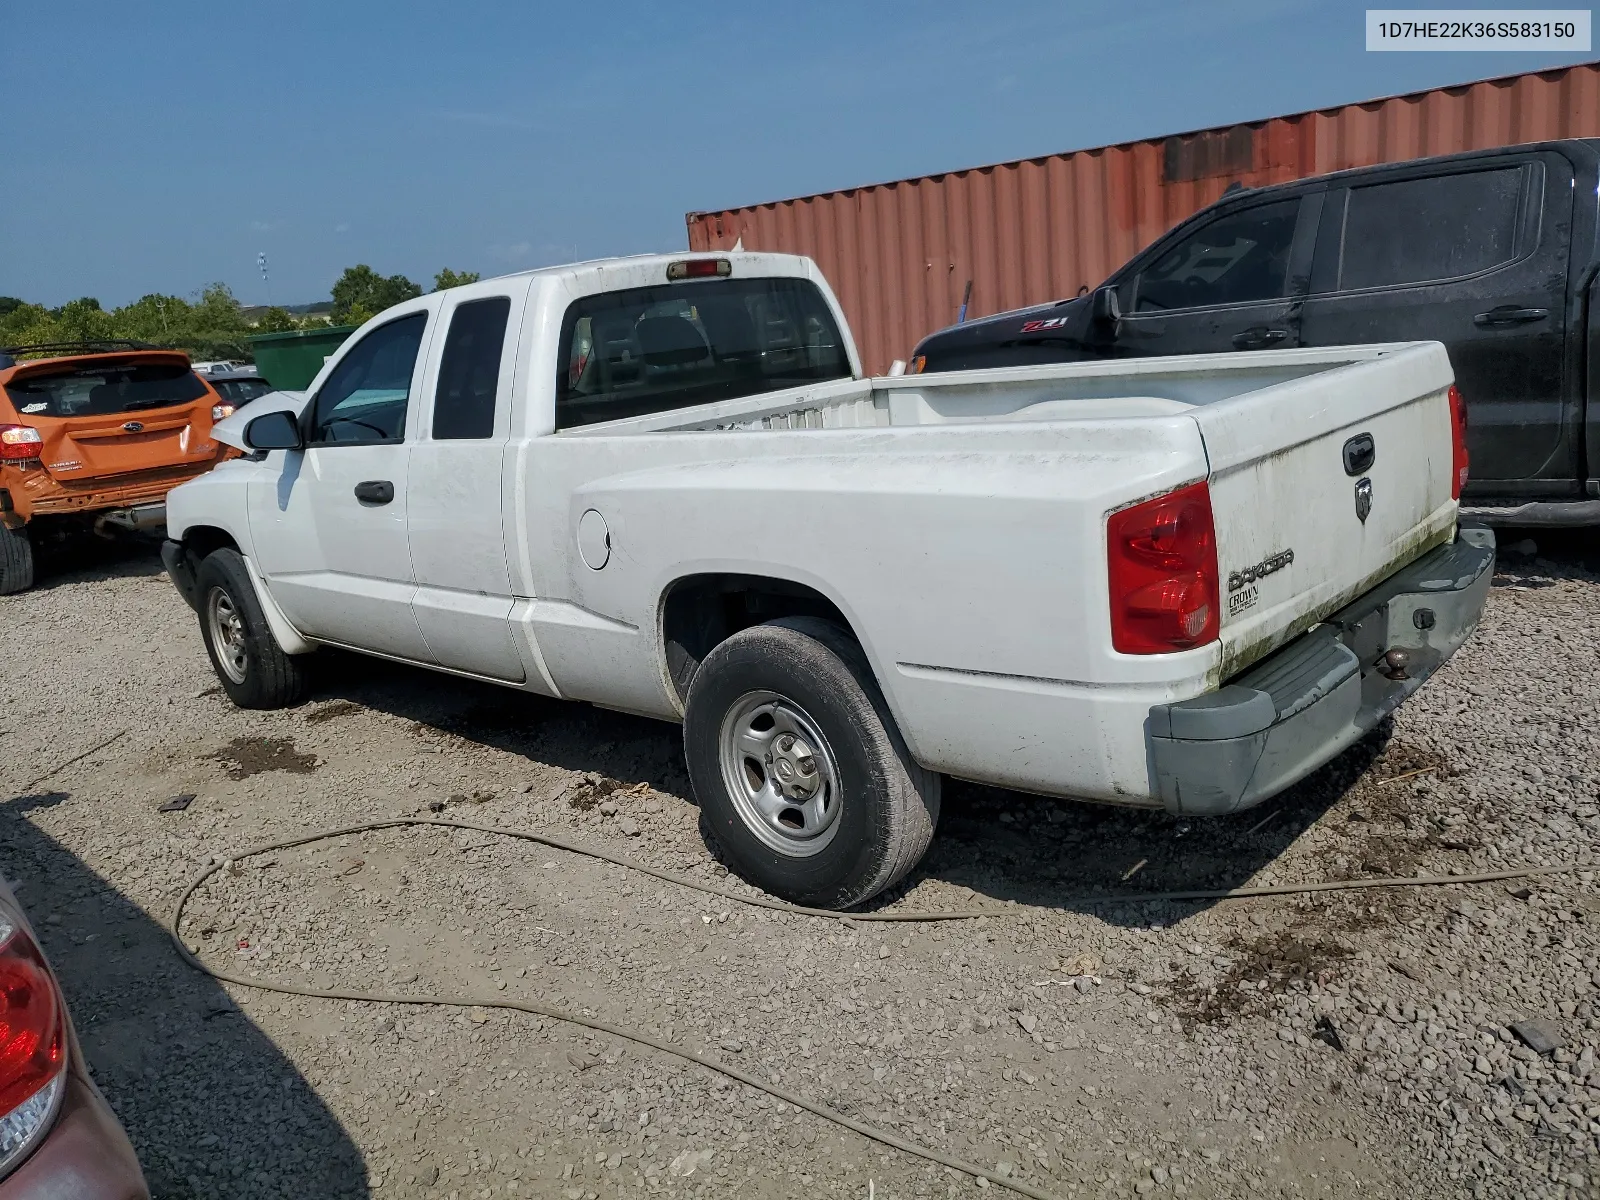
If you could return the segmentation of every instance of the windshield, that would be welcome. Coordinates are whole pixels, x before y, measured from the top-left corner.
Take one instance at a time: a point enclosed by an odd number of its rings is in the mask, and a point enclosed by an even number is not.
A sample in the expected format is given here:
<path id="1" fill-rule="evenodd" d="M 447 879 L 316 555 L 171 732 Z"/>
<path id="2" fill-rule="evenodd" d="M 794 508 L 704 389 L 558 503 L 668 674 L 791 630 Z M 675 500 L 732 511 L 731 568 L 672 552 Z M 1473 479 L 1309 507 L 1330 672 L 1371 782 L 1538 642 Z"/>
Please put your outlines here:
<path id="1" fill-rule="evenodd" d="M 557 381 L 556 424 L 558 429 L 665 411 L 851 376 L 851 367 L 838 326 L 820 290 L 809 280 L 783 277 L 689 282 L 603 293 L 578 299 L 566 310 Z"/>
<path id="2" fill-rule="evenodd" d="M 21 416 L 68 417 L 98 415 L 182 405 L 206 396 L 205 386 L 188 366 L 157 363 L 87 366 L 55 374 L 26 377 L 6 384 L 6 391 Z"/>

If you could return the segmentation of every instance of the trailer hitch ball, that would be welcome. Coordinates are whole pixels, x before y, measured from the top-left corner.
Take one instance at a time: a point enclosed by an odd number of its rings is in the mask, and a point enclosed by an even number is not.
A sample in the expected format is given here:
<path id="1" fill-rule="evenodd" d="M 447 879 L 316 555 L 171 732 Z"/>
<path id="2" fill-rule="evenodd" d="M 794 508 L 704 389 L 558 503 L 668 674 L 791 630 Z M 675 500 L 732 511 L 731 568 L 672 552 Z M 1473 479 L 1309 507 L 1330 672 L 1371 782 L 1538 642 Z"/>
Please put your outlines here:
<path id="1" fill-rule="evenodd" d="M 1406 669 L 1411 659 L 1410 651 L 1397 648 L 1387 651 L 1380 662 L 1384 675 L 1391 680 L 1404 680 L 1409 678 Z"/>

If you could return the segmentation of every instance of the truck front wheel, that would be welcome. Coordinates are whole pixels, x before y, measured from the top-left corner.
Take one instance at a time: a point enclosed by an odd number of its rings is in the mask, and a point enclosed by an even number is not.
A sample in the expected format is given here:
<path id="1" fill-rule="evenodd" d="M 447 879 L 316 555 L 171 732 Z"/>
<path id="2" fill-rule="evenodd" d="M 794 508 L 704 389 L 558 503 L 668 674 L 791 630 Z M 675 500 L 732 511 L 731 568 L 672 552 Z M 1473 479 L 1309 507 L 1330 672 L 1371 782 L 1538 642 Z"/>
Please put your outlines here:
<path id="1" fill-rule="evenodd" d="M 15 530 L 0 524 L 0 595 L 14 594 L 32 588 L 35 578 L 35 564 L 33 547 L 26 526 Z"/>
<path id="2" fill-rule="evenodd" d="M 736 871 L 752 883 L 791 902 L 813 907 L 845 908 L 862 903 L 904 877 L 926 851 L 938 819 L 941 777 L 922 768 L 910 757 L 859 645 L 839 626 L 815 617 L 792 617 L 745 629 L 714 647 L 695 672 L 686 707 L 684 732 L 687 766 L 702 812 Z"/>
<path id="3" fill-rule="evenodd" d="M 285 654 L 268 625 L 242 557 L 233 549 L 214 550 L 202 563 L 195 577 L 201 630 L 212 665 L 225 692 L 237 706 L 250 709 L 289 708 L 303 699 L 308 689 L 307 666 L 298 658 Z"/>

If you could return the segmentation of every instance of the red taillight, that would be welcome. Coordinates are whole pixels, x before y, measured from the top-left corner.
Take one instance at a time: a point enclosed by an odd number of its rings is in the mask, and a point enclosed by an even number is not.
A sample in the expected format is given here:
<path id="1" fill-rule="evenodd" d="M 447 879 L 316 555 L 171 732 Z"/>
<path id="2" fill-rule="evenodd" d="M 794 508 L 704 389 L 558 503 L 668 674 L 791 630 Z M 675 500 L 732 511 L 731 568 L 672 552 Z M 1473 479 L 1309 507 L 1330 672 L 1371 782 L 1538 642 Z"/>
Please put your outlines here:
<path id="1" fill-rule="evenodd" d="M 13 461 L 25 461 L 39 458 L 42 453 L 42 437 L 36 429 L 27 426 L 10 424 L 0 424 L 0 460 Z"/>
<path id="2" fill-rule="evenodd" d="M 47 1086 L 59 1075 L 65 1063 L 66 1049 L 64 1010 L 53 980 L 37 947 L 25 932 L 0 916 L 0 1118 L 4 1118 Z"/>
<path id="3" fill-rule="evenodd" d="M 667 277 L 669 281 L 698 278 L 725 277 L 731 275 L 731 260 L 720 258 L 704 258 L 675 261 L 669 264 L 667 270 Z"/>
<path id="4" fill-rule="evenodd" d="M 1200 482 L 1111 514 L 1107 522 L 1107 546 L 1113 647 L 1123 654 L 1166 653 L 1188 649 L 1217 639 L 1220 623 L 1219 578 L 1216 556 L 1214 524 L 1207 483 Z"/>
<path id="5" fill-rule="evenodd" d="M 1468 416 L 1466 403 L 1458 388 L 1452 384 L 1448 393 L 1451 419 L 1453 456 L 1452 463 L 1452 499 L 1459 500 L 1469 477 L 1469 456 L 1467 442 Z"/>

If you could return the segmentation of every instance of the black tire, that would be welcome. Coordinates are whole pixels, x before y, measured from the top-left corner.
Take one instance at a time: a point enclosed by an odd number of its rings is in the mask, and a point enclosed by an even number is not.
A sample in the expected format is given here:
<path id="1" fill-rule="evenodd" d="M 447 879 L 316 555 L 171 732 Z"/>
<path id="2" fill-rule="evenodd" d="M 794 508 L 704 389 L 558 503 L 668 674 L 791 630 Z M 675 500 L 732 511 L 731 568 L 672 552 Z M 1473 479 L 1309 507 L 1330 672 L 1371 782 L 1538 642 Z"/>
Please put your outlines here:
<path id="1" fill-rule="evenodd" d="M 860 904 L 902 879 L 922 857 L 931 841 L 939 814 L 942 777 L 919 766 L 910 756 L 859 644 L 838 625 L 813 617 L 792 617 L 745 629 L 720 643 L 704 658 L 693 678 L 685 711 L 684 734 L 687 767 L 704 818 L 739 875 L 770 893 L 804 906 L 840 909 Z M 748 801 L 735 800 L 725 769 L 722 740 L 725 720 L 733 727 L 762 693 L 796 706 L 826 743 L 815 761 L 837 778 L 837 815 L 816 824 L 834 831 L 821 848 L 801 857 L 772 848 L 784 835 L 755 831 Z M 746 755 L 752 781 L 764 778 L 760 764 Z"/>
<path id="2" fill-rule="evenodd" d="M 272 709 L 291 707 L 304 700 L 309 684 L 307 666 L 300 657 L 285 654 L 268 625 L 242 557 L 233 549 L 216 550 L 202 562 L 195 579 L 201 630 L 211 662 L 224 691 L 239 708 Z M 231 627 L 236 639 L 231 646 L 224 640 Z"/>
<path id="3" fill-rule="evenodd" d="M 15 530 L 0 525 L 0 595 L 15 594 L 31 588 L 35 581 L 35 560 L 33 546 L 26 527 Z"/>

